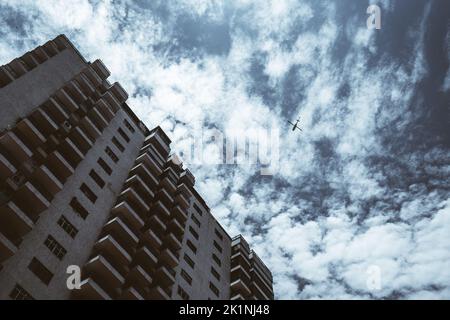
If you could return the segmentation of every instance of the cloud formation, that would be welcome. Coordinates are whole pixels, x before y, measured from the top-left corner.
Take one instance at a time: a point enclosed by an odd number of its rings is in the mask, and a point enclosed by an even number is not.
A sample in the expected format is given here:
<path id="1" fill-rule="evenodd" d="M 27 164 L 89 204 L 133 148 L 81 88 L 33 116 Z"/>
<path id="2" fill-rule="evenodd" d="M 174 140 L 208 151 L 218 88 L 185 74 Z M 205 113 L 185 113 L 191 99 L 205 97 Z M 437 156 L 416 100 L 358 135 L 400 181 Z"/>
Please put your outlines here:
<path id="1" fill-rule="evenodd" d="M 257 167 L 250 165 L 188 165 L 198 180 L 197 185 L 217 217 L 232 234 L 243 233 L 273 272 L 277 297 L 287 299 L 401 298 L 410 299 L 450 299 L 450 136 L 448 128 L 448 108 L 450 100 L 449 35 L 448 24 L 440 12 L 448 12 L 448 5 L 435 1 L 381 1 L 384 25 L 380 31 L 366 30 L 366 7 L 374 1 L 320 1 L 316 0 L 228 1 L 94 1 L 80 0 L 67 2 L 1 0 L 0 5 L 0 60 L 4 63 L 60 33 L 66 33 L 88 59 L 101 58 L 112 72 L 112 80 L 119 81 L 130 94 L 129 105 L 151 127 L 160 124 L 172 139 L 174 150 L 186 150 L 191 132 L 216 129 L 230 135 L 245 129 L 280 128 L 280 169 L 271 177 L 260 176 Z M 380 273 L 380 289 L 370 288 L 368 270 L 375 266 Z M 304 134 L 293 134 L 285 124 L 296 119 L 300 114 Z M 442 48 L 442 55 L 432 56 L 436 48 Z M 445 30 L 439 37 L 433 32 L 436 28 Z"/>

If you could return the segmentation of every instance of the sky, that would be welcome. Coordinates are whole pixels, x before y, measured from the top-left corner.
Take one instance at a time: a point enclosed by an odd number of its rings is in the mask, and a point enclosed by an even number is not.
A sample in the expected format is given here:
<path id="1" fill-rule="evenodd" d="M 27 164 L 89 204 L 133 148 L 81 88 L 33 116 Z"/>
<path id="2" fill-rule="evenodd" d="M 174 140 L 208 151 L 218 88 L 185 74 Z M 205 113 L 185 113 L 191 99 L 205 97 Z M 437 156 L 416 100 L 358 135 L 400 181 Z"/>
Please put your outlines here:
<path id="1" fill-rule="evenodd" d="M 205 139 L 202 162 L 184 163 L 196 177 L 196 186 L 209 205 L 213 214 L 231 235 L 242 233 L 273 273 L 275 294 L 277 299 L 450 299 L 450 2 L 443 0 L 386 0 L 374 1 L 352 0 L 252 0 L 90 1 L 0 0 L 0 65 L 62 33 L 66 34 L 88 60 L 101 59 L 111 72 L 110 81 L 119 81 L 129 94 L 128 104 L 150 129 L 160 124 L 172 140 L 172 149 L 183 156 L 190 147 L 193 135 L 214 136 L 218 131 L 229 137 L 250 130 L 257 132 L 272 132 L 279 142 L 272 151 L 278 154 L 271 175 L 261 175 L 261 164 L 216 164 L 220 146 L 215 139 Z M 368 4 L 380 5 L 382 16 L 381 30 L 369 30 L 366 25 Z M 295 121 L 300 116 L 302 131 L 292 132 L 287 121 Z M 263 142 L 249 134 L 248 147 Z"/>

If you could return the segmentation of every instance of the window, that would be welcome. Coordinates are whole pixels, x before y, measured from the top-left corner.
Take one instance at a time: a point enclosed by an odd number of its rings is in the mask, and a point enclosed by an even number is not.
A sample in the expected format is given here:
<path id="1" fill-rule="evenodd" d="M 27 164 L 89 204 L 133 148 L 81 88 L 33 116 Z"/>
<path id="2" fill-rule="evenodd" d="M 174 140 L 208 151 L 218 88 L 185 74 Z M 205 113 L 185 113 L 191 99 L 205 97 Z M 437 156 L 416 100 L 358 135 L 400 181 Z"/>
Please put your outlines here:
<path id="1" fill-rule="evenodd" d="M 86 219 L 89 214 L 87 210 L 83 207 L 76 197 L 75 197 L 71 199 L 70 205 L 75 212 L 83 219 Z"/>
<path id="2" fill-rule="evenodd" d="M 34 300 L 34 298 L 21 286 L 17 284 L 16 285 L 12 291 L 11 292 L 9 296 L 12 300 Z"/>
<path id="3" fill-rule="evenodd" d="M 118 132 L 121 136 L 127 143 L 130 142 L 130 139 L 121 128 L 118 128 L 117 132 L 118 130 Z"/>
<path id="4" fill-rule="evenodd" d="M 113 137 L 111 140 L 116 147 L 122 152 L 124 152 L 125 149 L 123 145 L 118 141 L 116 137 Z"/>
<path id="5" fill-rule="evenodd" d="M 97 199 L 97 197 L 93 191 L 84 183 L 80 186 L 80 189 L 85 196 L 93 203 L 95 203 Z"/>
<path id="6" fill-rule="evenodd" d="M 100 157 L 97 161 L 97 162 L 108 175 L 111 175 L 112 174 L 112 170 L 104 160 Z"/>
<path id="7" fill-rule="evenodd" d="M 195 266 L 195 262 L 186 254 L 184 254 L 184 259 L 188 265 L 192 268 L 196 267 Z"/>
<path id="8" fill-rule="evenodd" d="M 106 147 L 105 149 L 105 153 L 116 163 L 117 163 L 119 159 L 118 158 L 115 153 L 110 149 L 112 148 Z"/>
<path id="9" fill-rule="evenodd" d="M 47 285 L 49 284 L 53 276 L 53 275 L 38 259 L 34 258 L 33 258 L 28 267 L 28 269 L 34 273 L 41 281 Z"/>
<path id="10" fill-rule="evenodd" d="M 100 188 L 103 188 L 105 185 L 105 181 L 93 170 L 91 170 L 89 174 L 89 175 L 96 183 Z"/>
<path id="11" fill-rule="evenodd" d="M 202 210 L 198 206 L 195 202 L 193 205 L 194 209 L 198 212 L 201 217 L 203 214 Z"/>
<path id="12" fill-rule="evenodd" d="M 62 260 L 65 255 L 66 255 L 67 251 L 61 244 L 59 244 L 50 234 L 46 240 L 45 239 L 45 244 L 52 253 L 60 260 Z"/>
<path id="13" fill-rule="evenodd" d="M 220 281 L 221 277 L 219 273 L 212 267 L 211 268 L 211 272 L 214 277 L 219 281 Z"/>
<path id="14" fill-rule="evenodd" d="M 187 240 L 187 246 L 192 250 L 195 255 L 197 251 L 197 250 L 196 246 L 189 240 Z"/>
<path id="15" fill-rule="evenodd" d="M 199 235 L 198 234 L 192 227 L 193 226 L 189 226 L 189 230 L 190 232 L 194 237 L 194 238 L 198 240 L 199 239 Z"/>
<path id="16" fill-rule="evenodd" d="M 78 230 L 70 223 L 66 217 L 62 216 L 61 216 L 57 223 L 58 223 L 59 226 L 68 233 L 70 237 L 75 238 L 78 232 Z"/>
<path id="17" fill-rule="evenodd" d="M 196 215 L 192 215 L 192 219 L 196 225 L 200 228 L 201 227 L 201 223 L 200 222 L 195 216 Z"/>
<path id="18" fill-rule="evenodd" d="M 221 240 L 223 240 L 223 236 L 218 229 L 215 229 L 215 233 L 217 237 Z"/>
<path id="19" fill-rule="evenodd" d="M 219 290 L 211 281 L 209 284 L 209 287 L 214 294 L 218 297 L 219 297 Z"/>
<path id="20" fill-rule="evenodd" d="M 186 282 L 190 285 L 192 284 L 192 277 L 183 269 L 181 269 L 181 275 Z"/>
<path id="21" fill-rule="evenodd" d="M 179 296 L 184 300 L 189 300 L 190 298 L 190 297 L 186 292 L 184 289 L 179 286 L 178 285 L 178 289 L 177 291 Z"/>
<path id="22" fill-rule="evenodd" d="M 216 249 L 217 249 L 221 254 L 223 250 L 221 246 L 220 248 L 220 246 L 214 239 L 214 243 L 213 243 Z"/>
<path id="23" fill-rule="evenodd" d="M 217 265 L 221 266 L 221 260 L 216 256 L 218 255 L 212 254 L 213 261 L 214 260 L 217 264 Z"/>
<path id="24" fill-rule="evenodd" d="M 130 132 L 134 133 L 135 131 L 135 130 L 131 124 L 125 119 L 124 122 L 125 125 Z"/>

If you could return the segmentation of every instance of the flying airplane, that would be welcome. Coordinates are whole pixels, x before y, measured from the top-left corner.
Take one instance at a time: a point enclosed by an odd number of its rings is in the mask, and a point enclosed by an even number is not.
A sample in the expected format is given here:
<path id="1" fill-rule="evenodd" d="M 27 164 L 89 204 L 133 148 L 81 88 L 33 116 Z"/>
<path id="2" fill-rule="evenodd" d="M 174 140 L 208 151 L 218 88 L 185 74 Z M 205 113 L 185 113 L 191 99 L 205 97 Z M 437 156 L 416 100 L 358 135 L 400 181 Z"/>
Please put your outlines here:
<path id="1" fill-rule="evenodd" d="M 300 119 L 298 119 L 294 125 L 293 123 L 289 121 L 287 122 L 293 126 L 292 131 L 296 131 L 294 130 L 297 129 L 301 131 L 303 131 L 302 129 L 298 127 L 298 126 Z"/>

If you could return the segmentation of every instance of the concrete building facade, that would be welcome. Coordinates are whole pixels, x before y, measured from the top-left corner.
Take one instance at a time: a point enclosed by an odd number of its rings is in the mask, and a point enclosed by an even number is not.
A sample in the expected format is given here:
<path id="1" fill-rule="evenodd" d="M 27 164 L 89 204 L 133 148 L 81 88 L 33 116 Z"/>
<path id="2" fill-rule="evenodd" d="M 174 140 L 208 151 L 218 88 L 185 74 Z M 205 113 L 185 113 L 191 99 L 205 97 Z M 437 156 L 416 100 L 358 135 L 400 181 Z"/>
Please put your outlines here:
<path id="1" fill-rule="evenodd" d="M 216 220 L 195 188 L 195 178 L 170 151 L 170 139 L 159 126 L 150 131 L 130 109 L 126 102 L 128 95 L 119 83 L 108 83 L 109 71 L 101 61 L 88 62 L 63 34 L 0 68 L 0 299 L 262 299 L 273 299 L 272 275 L 241 236 L 232 239 Z M 70 290 L 67 284 L 69 266 L 79 266 L 81 270 L 80 288 Z"/>

